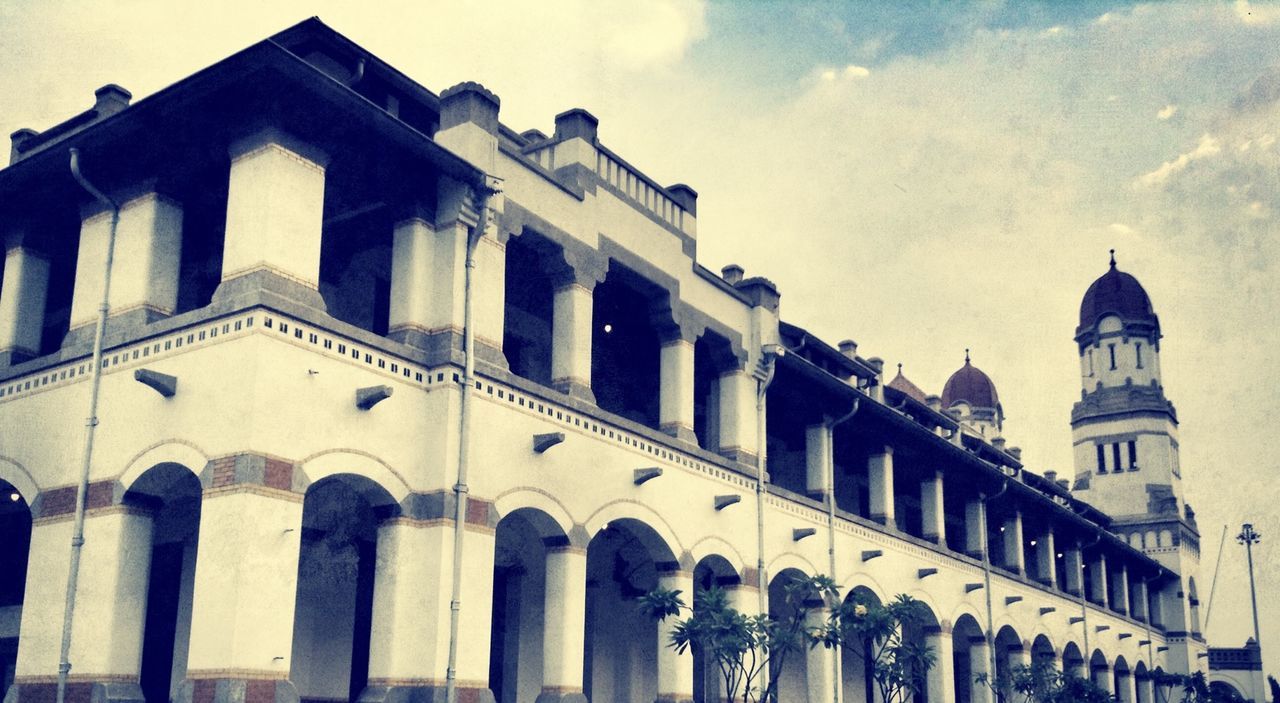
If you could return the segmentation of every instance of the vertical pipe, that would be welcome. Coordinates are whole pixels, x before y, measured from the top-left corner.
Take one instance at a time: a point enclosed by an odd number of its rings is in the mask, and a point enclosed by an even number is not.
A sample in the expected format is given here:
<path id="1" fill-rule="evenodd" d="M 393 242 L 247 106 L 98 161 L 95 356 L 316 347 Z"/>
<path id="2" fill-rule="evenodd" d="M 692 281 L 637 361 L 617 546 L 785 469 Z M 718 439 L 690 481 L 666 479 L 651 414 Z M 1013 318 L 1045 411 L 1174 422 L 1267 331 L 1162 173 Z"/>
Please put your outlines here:
<path id="1" fill-rule="evenodd" d="M 1214 574 L 1211 582 L 1211 586 L 1206 611 L 1203 630 L 1207 631 L 1209 622 L 1212 612 L 1212 608 L 1218 575 L 1220 570 L 1220 566 L 1227 528 L 1227 524 L 1224 524 L 1222 530 L 1218 552 L 1215 562 Z"/>
<path id="2" fill-rule="evenodd" d="M 1080 594 L 1079 598 L 1081 611 L 1084 651 L 1082 655 L 1085 659 L 1086 680 L 1092 681 L 1092 671 L 1091 652 L 1089 648 L 1089 628 L 1087 616 L 1088 612 L 1087 589 L 1083 579 L 1083 572 L 1079 574 L 1080 588 Z M 1084 547 L 1099 544 L 1101 537 L 1100 533 L 1089 545 L 1083 545 L 1077 540 L 1076 547 L 1080 557 L 1081 569 L 1083 570 L 1085 562 L 1084 553 Z"/>
<path id="3" fill-rule="evenodd" d="M 69 659 L 81 554 L 84 541 L 84 526 L 87 491 L 92 461 L 99 400 L 105 327 L 109 308 L 109 298 L 116 234 L 119 218 L 119 205 L 87 181 L 80 169 L 79 150 L 73 147 L 70 151 L 70 168 L 76 181 L 97 200 L 111 210 L 111 216 L 104 267 L 102 295 L 97 318 L 93 345 L 89 411 L 86 421 L 80 475 L 77 487 L 75 512 L 61 641 L 56 694 L 56 703 L 64 703 L 67 681 L 71 666 Z"/>
<path id="4" fill-rule="evenodd" d="M 781 346 L 767 345 L 762 351 L 765 368 L 765 377 L 758 380 L 757 393 L 757 470 L 755 490 L 756 494 L 757 529 L 757 568 L 759 581 L 758 588 L 758 611 L 761 616 L 768 615 L 768 581 L 765 569 L 765 504 L 764 500 L 767 457 L 767 448 L 766 403 L 767 391 L 774 378 L 777 357 L 783 353 Z M 767 665 L 761 673 L 760 691 L 766 690 L 769 674 Z"/>
<path id="5" fill-rule="evenodd" d="M 469 491 L 467 481 L 470 434 L 470 404 L 474 382 L 474 349 L 475 339 L 473 313 L 474 304 L 473 275 L 475 264 L 475 250 L 487 227 L 489 198 L 495 191 L 486 186 L 477 189 L 478 209 L 477 224 L 469 234 L 466 249 L 464 281 L 464 318 L 463 343 L 464 365 L 460 403 L 459 438 L 457 476 L 455 487 L 455 505 L 449 642 L 445 697 L 447 703 L 457 703 L 457 679 L 456 672 L 461 603 L 461 582 L 466 514 Z"/>
<path id="6" fill-rule="evenodd" d="M 988 522 L 988 502 L 1003 495 L 1009 486 L 1006 478 L 999 491 L 990 497 L 980 494 L 980 500 L 982 504 L 982 532 L 984 587 L 987 621 L 986 636 L 989 652 L 990 677 L 993 684 L 997 683 L 995 679 L 998 673 L 997 666 L 997 655 L 995 645 L 994 618 L 993 613 L 993 600 L 991 590 L 991 567 Z"/>
<path id="7" fill-rule="evenodd" d="M 855 398 L 849 413 L 827 424 L 832 436 L 828 439 L 827 476 L 825 492 L 825 501 L 827 505 L 828 531 L 828 565 L 830 578 L 836 579 L 837 565 L 835 543 L 835 497 L 834 493 L 835 475 L 835 450 L 834 431 L 835 427 L 853 418 L 860 408 L 860 398 Z M 831 650 L 833 661 L 833 703 L 842 703 L 842 665 L 841 648 L 838 642 Z"/>
<path id="8" fill-rule="evenodd" d="M 1246 544 L 1249 574 L 1251 595 L 1253 623 L 1255 634 L 1254 638 L 1255 642 L 1259 647 L 1261 646 L 1255 583 L 1253 562 L 1252 555 L 1252 549 L 1253 539 L 1248 539 Z M 1246 531 L 1252 533 L 1251 526 L 1246 525 Z"/>

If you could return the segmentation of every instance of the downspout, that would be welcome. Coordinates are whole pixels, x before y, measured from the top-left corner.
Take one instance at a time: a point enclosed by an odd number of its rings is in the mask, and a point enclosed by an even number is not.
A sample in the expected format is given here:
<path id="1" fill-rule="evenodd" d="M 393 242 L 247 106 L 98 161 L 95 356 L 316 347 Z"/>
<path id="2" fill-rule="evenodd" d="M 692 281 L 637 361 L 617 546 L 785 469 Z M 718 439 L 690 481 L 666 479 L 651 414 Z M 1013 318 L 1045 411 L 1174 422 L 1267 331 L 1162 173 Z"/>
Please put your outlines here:
<path id="1" fill-rule="evenodd" d="M 828 471 L 825 500 L 827 504 L 829 572 L 830 578 L 835 579 L 837 565 L 835 543 L 835 504 L 834 485 L 835 481 L 834 442 L 834 428 L 853 418 L 860 408 L 860 398 L 855 398 L 849 413 L 827 424 L 831 435 L 829 446 Z M 840 646 L 838 642 L 832 649 L 833 662 L 833 702 L 840 703 L 842 699 L 842 659 Z"/>
<path id="2" fill-rule="evenodd" d="M 92 460 L 100 390 L 105 327 L 109 308 L 109 299 L 116 233 L 119 221 L 119 205 L 87 181 L 81 171 L 79 150 L 73 147 L 70 151 L 70 171 L 81 187 L 111 211 L 111 217 L 104 265 L 102 295 L 96 324 L 93 344 L 89 412 L 85 425 L 81 470 L 77 490 L 69 569 L 67 583 L 56 694 L 56 703 L 64 703 L 67 681 L 71 666 L 69 659 L 81 554 L 84 541 L 84 530 L 86 498 Z"/>
<path id="3" fill-rule="evenodd" d="M 980 495 L 980 500 L 982 504 L 982 543 L 984 582 L 987 622 L 986 635 L 990 668 L 989 675 L 989 680 L 995 683 L 997 674 L 997 656 L 995 646 L 994 620 L 993 613 L 993 601 L 991 589 L 991 570 L 990 547 L 988 541 L 989 532 L 987 504 L 1005 493 L 1008 486 L 1008 478 L 1003 481 L 1000 491 L 991 496 Z"/>
<path id="4" fill-rule="evenodd" d="M 474 189 L 479 204 L 476 224 L 468 236 L 466 247 L 464 283 L 463 374 L 461 384 L 457 480 L 454 487 L 455 497 L 454 532 L 448 661 L 446 676 L 445 703 L 457 703 L 457 665 L 461 602 L 461 588 L 465 525 L 469 491 L 467 480 L 469 460 L 470 416 L 471 397 L 474 385 L 474 353 L 475 339 L 473 319 L 474 297 L 472 286 L 475 266 L 475 250 L 486 229 L 489 212 L 489 197 L 498 192 L 486 184 Z"/>
<path id="5" fill-rule="evenodd" d="M 756 494 L 757 529 L 758 613 L 762 616 L 768 615 L 768 581 L 765 569 L 765 507 L 764 503 L 766 466 L 767 462 L 766 405 L 767 391 L 775 376 L 777 358 L 785 353 L 786 348 L 780 345 L 765 345 L 762 349 L 762 361 L 766 368 L 764 378 L 758 380 L 756 409 L 757 421 L 757 452 L 756 456 L 757 470 L 755 490 Z M 769 673 L 767 666 L 762 672 L 761 691 L 767 688 Z"/>
<path id="6" fill-rule="evenodd" d="M 1081 655 L 1085 658 L 1084 667 L 1087 680 L 1092 681 L 1092 669 L 1091 652 L 1089 646 L 1089 627 L 1087 618 L 1088 606 L 1087 595 L 1083 575 L 1085 548 L 1097 545 L 1101 539 L 1101 534 L 1097 534 L 1091 543 L 1083 546 L 1077 541 L 1077 547 L 1080 556 L 1082 572 L 1078 575 L 1080 583 L 1080 591 L 1079 598 L 1082 622 L 1084 651 Z"/>

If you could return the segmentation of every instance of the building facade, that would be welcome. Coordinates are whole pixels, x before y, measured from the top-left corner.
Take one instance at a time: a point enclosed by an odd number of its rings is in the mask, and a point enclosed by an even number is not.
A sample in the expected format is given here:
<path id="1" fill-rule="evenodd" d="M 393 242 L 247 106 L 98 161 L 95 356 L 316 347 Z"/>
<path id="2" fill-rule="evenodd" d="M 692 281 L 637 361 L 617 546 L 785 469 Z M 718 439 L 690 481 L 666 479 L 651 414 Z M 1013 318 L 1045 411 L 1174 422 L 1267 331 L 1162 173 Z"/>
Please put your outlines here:
<path id="1" fill-rule="evenodd" d="M 94 108 L 48 130 L 15 132 L 9 167 L 0 172 L 0 231 L 7 245 L 0 291 L 0 566 L 0 655 L 8 703 L 52 702 L 57 681 L 82 462 L 89 469 L 69 655 L 68 700 L 215 703 L 438 701 L 452 685 L 462 701 L 713 701 L 721 697 L 706 662 L 664 646 L 670 625 L 642 617 L 634 599 L 659 585 L 685 592 L 718 583 L 744 612 L 777 611 L 781 587 L 796 574 L 831 574 L 847 593 L 910 594 L 927 606 L 932 622 L 911 634 L 937 652 L 921 698 L 934 703 L 993 701 L 974 675 L 1045 659 L 1107 687 L 1123 702 L 1153 703 L 1153 674 L 1209 669 L 1195 586 L 1199 536 L 1179 481 L 1175 414 L 1158 379 L 1159 325 L 1140 284 L 1113 268 L 1087 293 L 1078 330 L 1084 392 L 1072 415 L 1077 461 L 1075 482 L 1030 472 L 1003 438 L 1003 411 L 993 382 L 969 360 L 934 397 L 845 341 L 833 346 L 783 319 L 777 287 L 732 265 L 716 275 L 697 264 L 697 192 L 683 184 L 661 186 L 600 141 L 597 119 L 579 108 L 556 115 L 554 135 L 504 126 L 498 97 L 473 82 L 433 94 L 313 18 L 135 103 L 118 85 L 99 89 Z M 778 671 L 784 701 L 872 701 L 865 661 L 817 648 Z M 93 361 L 102 313 L 101 361 Z"/>

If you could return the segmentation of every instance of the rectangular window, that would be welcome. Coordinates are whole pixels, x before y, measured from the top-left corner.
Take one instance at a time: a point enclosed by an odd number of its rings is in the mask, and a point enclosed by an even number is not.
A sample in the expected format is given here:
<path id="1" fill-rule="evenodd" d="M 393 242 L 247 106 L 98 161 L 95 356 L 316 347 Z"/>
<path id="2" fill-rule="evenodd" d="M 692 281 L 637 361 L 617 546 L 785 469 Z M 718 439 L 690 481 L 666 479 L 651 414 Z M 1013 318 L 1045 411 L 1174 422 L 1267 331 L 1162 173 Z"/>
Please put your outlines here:
<path id="1" fill-rule="evenodd" d="M 1138 468 L 1136 453 L 1136 440 L 1128 440 L 1128 457 L 1129 463 L 1128 467 L 1130 471 L 1136 471 Z"/>
<path id="2" fill-rule="evenodd" d="M 1112 444 L 1113 464 L 1113 471 L 1118 472 L 1122 470 L 1121 455 L 1121 450 L 1119 441 Z"/>
<path id="3" fill-rule="evenodd" d="M 1110 369 L 1113 370 L 1117 369 L 1116 362 L 1116 358 L 1115 347 L 1114 343 L 1109 345 L 1110 363 Z"/>
<path id="4" fill-rule="evenodd" d="M 1096 444 L 1097 462 L 1097 470 L 1099 474 L 1105 474 L 1106 472 L 1105 452 L 1103 444 Z"/>
<path id="5" fill-rule="evenodd" d="M 1094 360 L 1093 349 L 1089 349 L 1088 354 L 1088 373 L 1089 377 L 1093 377 L 1095 375 L 1094 366 Z"/>
<path id="6" fill-rule="evenodd" d="M 1139 369 L 1143 368 L 1142 349 L 1142 344 L 1139 342 L 1135 344 L 1136 356 L 1136 365 Z"/>

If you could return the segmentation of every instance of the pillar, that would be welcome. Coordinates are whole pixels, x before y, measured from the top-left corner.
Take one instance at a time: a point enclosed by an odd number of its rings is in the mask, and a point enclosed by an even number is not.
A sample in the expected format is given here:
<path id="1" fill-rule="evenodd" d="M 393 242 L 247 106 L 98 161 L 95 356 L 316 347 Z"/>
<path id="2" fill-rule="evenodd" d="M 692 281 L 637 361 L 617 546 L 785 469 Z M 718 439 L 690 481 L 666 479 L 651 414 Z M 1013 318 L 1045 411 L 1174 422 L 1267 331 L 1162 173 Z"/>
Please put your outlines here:
<path id="1" fill-rule="evenodd" d="M 803 650 L 792 656 L 806 656 L 806 686 L 809 703 L 825 703 L 834 699 L 835 693 L 835 657 L 839 655 L 839 650 L 822 646 L 810 647 L 806 645 Z M 819 602 L 810 604 L 812 608 L 806 613 L 805 624 L 807 628 L 819 628 L 826 624 L 829 613 L 828 609 Z"/>
<path id="2" fill-rule="evenodd" d="M 1135 694 L 1137 703 L 1154 703 L 1155 697 L 1154 683 L 1152 678 L 1152 674 L 1148 672 L 1140 676 L 1135 675 Z"/>
<path id="3" fill-rule="evenodd" d="M 946 545 L 946 532 L 944 494 L 944 480 L 942 471 L 935 471 L 932 477 L 925 478 L 921 483 L 922 531 L 924 538 L 940 545 Z"/>
<path id="4" fill-rule="evenodd" d="M 682 653 L 678 653 L 675 648 L 668 646 L 677 619 L 668 617 L 658 623 L 656 644 L 657 649 L 657 703 L 691 703 L 693 699 L 693 659 L 691 650 L 687 649 Z M 667 571 L 659 573 L 658 584 L 659 589 L 676 590 L 686 594 L 693 594 L 693 582 L 691 573 L 683 571 Z"/>
<path id="5" fill-rule="evenodd" d="M 825 421 L 806 428 L 806 491 L 809 497 L 823 501 L 829 487 L 828 483 L 831 472 L 833 430 Z"/>
<path id="6" fill-rule="evenodd" d="M 152 540 L 152 519 L 148 514 L 112 504 L 96 506 L 92 490 L 87 506 L 69 658 L 72 667 L 69 680 L 68 701 L 143 702 L 139 684 Z M 70 556 L 68 547 L 73 530 L 74 490 L 63 488 L 66 510 L 51 516 L 46 508 L 55 501 L 49 491 L 42 496 L 46 511 L 33 522 L 31 549 L 32 559 L 28 571 L 14 685 L 6 701 L 52 701 L 55 695 Z"/>
<path id="7" fill-rule="evenodd" d="M 1114 697 L 1117 692 L 1115 691 L 1114 680 L 1110 666 L 1106 665 L 1097 666 L 1090 663 L 1092 682 L 1104 690 L 1105 692 Z"/>
<path id="8" fill-rule="evenodd" d="M 694 423 L 694 342 L 696 337 L 687 328 L 677 328 L 662 342 L 660 350 L 659 426 L 662 431 L 680 439 L 696 444 L 697 440 L 693 429 Z"/>
<path id="9" fill-rule="evenodd" d="M 1055 536 L 1052 528 L 1046 528 L 1036 543 L 1036 555 L 1037 577 L 1041 582 L 1055 588 L 1057 587 L 1056 554 Z"/>
<path id="10" fill-rule="evenodd" d="M 39 355 L 41 344 L 50 270 L 49 260 L 31 248 L 18 245 L 8 249 L 3 264 L 4 268 L 3 281 L 0 291 L 0 366 L 12 365 Z"/>
<path id="11" fill-rule="evenodd" d="M 123 202 L 120 206 L 111 271 L 108 315 L 113 318 L 126 318 L 130 324 L 145 324 L 172 315 L 176 307 L 182 242 L 182 208 L 176 201 L 153 191 Z M 71 307 L 68 340 L 78 343 L 92 341 L 101 303 L 112 215 L 107 211 L 99 209 L 82 221 Z"/>
<path id="12" fill-rule="evenodd" d="M 453 263 L 448 256 L 437 256 L 437 249 L 443 236 L 438 235 L 432 221 L 416 213 L 396 223 L 393 229 L 392 263 L 388 325 L 388 336 L 403 342 L 422 347 L 436 321 L 433 317 L 433 306 L 442 303 L 435 289 L 444 273 L 437 268 L 438 263 Z"/>
<path id="13" fill-rule="evenodd" d="M 1079 543 L 1067 547 L 1064 551 L 1066 583 L 1064 585 L 1065 590 L 1072 595 L 1083 595 L 1083 566 L 1082 553 Z"/>
<path id="14" fill-rule="evenodd" d="M 965 519 L 966 554 L 974 558 L 982 559 L 987 552 L 986 525 L 986 506 L 983 500 L 975 498 L 966 502 Z"/>
<path id="15" fill-rule="evenodd" d="M 583 691 L 583 672 L 585 636 L 586 570 L 586 550 L 578 547 L 548 545 L 546 556 L 546 581 L 544 615 L 543 674 L 542 690 L 535 703 L 587 703 Z"/>
<path id="16" fill-rule="evenodd" d="M 1090 567 L 1091 575 L 1091 591 L 1089 595 L 1089 600 L 1103 607 L 1107 607 L 1109 602 L 1107 591 L 1108 579 L 1106 556 L 1100 553 Z"/>
<path id="17" fill-rule="evenodd" d="M 232 300 L 247 296 L 251 299 L 263 289 L 306 305 L 324 310 L 324 303 L 318 292 L 327 157 L 314 148 L 278 131 L 266 130 L 232 145 L 222 268 L 221 283 L 214 296 L 215 301 Z"/>
<path id="18" fill-rule="evenodd" d="M 200 520 L 187 676 L 174 700 L 178 703 L 231 703 L 258 696 L 281 703 L 296 702 L 299 695 L 288 678 L 291 664 L 303 502 L 303 495 L 281 488 L 235 483 L 214 487 L 207 468 Z"/>
<path id="19" fill-rule="evenodd" d="M 1113 585 L 1113 589 L 1114 596 L 1112 605 L 1115 610 L 1122 614 L 1128 614 L 1129 610 L 1129 583 L 1127 565 L 1121 563 L 1118 568 L 1112 570 Z"/>
<path id="20" fill-rule="evenodd" d="M 1135 697 L 1136 693 L 1134 677 L 1131 671 L 1118 677 L 1118 683 L 1116 695 L 1120 703 L 1135 703 Z"/>
<path id="21" fill-rule="evenodd" d="M 744 368 L 737 368 L 722 374 L 719 379 L 720 420 L 719 425 L 719 452 L 728 458 L 746 464 L 755 464 L 758 450 L 757 431 L 757 380 Z"/>
<path id="22" fill-rule="evenodd" d="M 894 500 L 893 447 L 886 445 L 882 452 L 871 455 L 868 460 L 869 493 L 870 503 L 870 519 L 885 525 L 893 526 L 895 519 Z"/>
<path id="23" fill-rule="evenodd" d="M 1144 622 L 1150 622 L 1148 586 L 1146 579 L 1134 581 L 1132 586 L 1131 607 L 1131 614 L 1134 618 Z"/>
<path id="24" fill-rule="evenodd" d="M 1002 533 L 1003 558 L 1002 565 L 1018 574 L 1026 574 L 1025 555 L 1022 524 L 1022 517 L 1020 511 L 1015 510 L 1013 514 L 1005 520 Z"/>
<path id="25" fill-rule="evenodd" d="M 566 267 L 553 281 L 555 286 L 553 302 L 551 375 L 553 387 L 571 396 L 594 403 L 594 396 L 591 388 L 593 300 L 594 287 L 604 278 L 604 267 L 600 264 L 591 264 L 566 255 Z"/>
<path id="26" fill-rule="evenodd" d="M 931 703 L 956 703 L 956 693 L 954 685 L 953 656 L 953 643 L 951 633 L 940 628 L 926 629 L 924 643 L 935 657 L 934 665 L 927 670 L 926 679 L 927 700 Z"/>
<path id="27" fill-rule="evenodd" d="M 995 673 L 991 671 L 990 644 L 985 637 L 971 637 L 969 644 L 969 650 L 970 670 L 974 678 L 971 682 L 971 693 L 970 700 L 974 703 L 995 703 L 994 686 Z M 977 682 L 976 677 L 986 674 L 986 683 Z"/>

